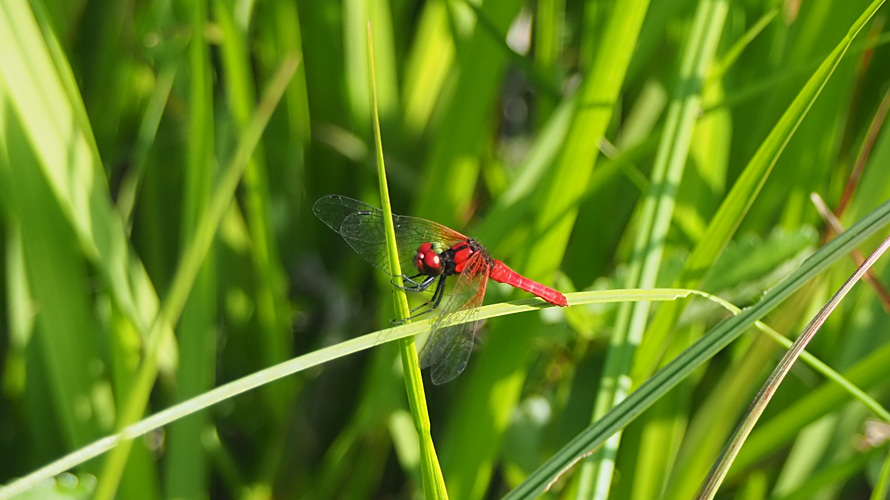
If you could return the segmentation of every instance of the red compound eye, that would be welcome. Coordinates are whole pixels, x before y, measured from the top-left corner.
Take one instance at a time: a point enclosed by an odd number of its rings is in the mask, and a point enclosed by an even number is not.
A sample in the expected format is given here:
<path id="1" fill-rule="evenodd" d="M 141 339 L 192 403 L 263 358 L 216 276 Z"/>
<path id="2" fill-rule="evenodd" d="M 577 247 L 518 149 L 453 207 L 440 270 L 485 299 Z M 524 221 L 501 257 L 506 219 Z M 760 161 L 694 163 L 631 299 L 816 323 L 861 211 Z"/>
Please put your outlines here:
<path id="1" fill-rule="evenodd" d="M 433 248 L 432 244 L 428 242 L 422 244 L 418 249 L 414 259 L 414 263 L 418 270 L 421 274 L 432 275 L 441 274 L 441 260 L 438 254 Z"/>

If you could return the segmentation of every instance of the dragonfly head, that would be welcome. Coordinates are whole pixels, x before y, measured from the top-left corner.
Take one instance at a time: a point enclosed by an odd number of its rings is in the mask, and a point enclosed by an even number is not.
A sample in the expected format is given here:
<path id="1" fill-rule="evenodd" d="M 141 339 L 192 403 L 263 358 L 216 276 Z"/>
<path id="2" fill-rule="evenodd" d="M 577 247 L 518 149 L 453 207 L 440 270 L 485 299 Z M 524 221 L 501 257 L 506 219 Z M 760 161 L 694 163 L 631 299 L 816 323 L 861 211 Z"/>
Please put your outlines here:
<path id="1" fill-rule="evenodd" d="M 436 243 L 427 242 L 420 245 L 414 258 L 414 263 L 418 270 L 421 274 L 430 276 L 442 274 L 444 270 L 442 260 L 440 256 L 442 250 L 440 245 Z"/>

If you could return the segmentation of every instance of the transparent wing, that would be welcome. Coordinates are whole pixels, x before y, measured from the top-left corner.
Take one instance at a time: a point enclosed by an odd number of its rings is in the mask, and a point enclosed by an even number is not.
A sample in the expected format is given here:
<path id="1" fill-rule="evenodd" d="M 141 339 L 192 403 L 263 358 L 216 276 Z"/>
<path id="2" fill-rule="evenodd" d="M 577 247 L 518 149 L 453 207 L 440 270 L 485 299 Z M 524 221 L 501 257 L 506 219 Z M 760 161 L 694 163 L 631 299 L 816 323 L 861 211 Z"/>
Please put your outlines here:
<path id="1" fill-rule="evenodd" d="M 434 384 L 441 385 L 458 376 L 466 367 L 473 347 L 475 334 L 479 322 L 473 319 L 483 301 L 490 269 L 488 262 L 481 253 L 473 255 L 464 270 L 460 275 L 448 300 L 441 308 L 438 318 L 433 325 L 430 337 L 420 353 L 420 368 L 431 368 L 430 374 Z"/>
<path id="2" fill-rule="evenodd" d="M 328 195 L 317 200 L 313 206 L 313 213 L 323 222 L 342 236 L 347 243 L 365 260 L 390 275 L 385 239 L 384 216 L 380 209 L 356 200 L 338 195 Z M 393 215 L 398 254 L 403 273 L 410 275 L 416 270 L 413 263 L 413 259 L 418 247 L 424 242 L 438 242 L 447 248 L 459 241 L 467 239 L 464 235 L 432 221 L 406 216 Z"/>

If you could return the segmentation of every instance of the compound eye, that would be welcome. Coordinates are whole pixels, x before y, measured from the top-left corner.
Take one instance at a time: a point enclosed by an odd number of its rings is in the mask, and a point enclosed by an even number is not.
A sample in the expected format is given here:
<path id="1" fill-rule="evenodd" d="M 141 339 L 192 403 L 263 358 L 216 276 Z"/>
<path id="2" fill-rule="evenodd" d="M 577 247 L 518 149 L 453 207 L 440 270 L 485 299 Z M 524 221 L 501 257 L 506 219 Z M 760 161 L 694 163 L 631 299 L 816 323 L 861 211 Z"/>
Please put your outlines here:
<path id="1" fill-rule="evenodd" d="M 441 261 L 439 255 L 431 250 L 423 256 L 424 266 L 429 270 L 439 270 L 441 265 Z"/>
<path id="2" fill-rule="evenodd" d="M 441 260 L 430 242 L 421 244 L 414 259 L 414 263 L 420 273 L 429 275 L 438 274 L 441 272 Z"/>

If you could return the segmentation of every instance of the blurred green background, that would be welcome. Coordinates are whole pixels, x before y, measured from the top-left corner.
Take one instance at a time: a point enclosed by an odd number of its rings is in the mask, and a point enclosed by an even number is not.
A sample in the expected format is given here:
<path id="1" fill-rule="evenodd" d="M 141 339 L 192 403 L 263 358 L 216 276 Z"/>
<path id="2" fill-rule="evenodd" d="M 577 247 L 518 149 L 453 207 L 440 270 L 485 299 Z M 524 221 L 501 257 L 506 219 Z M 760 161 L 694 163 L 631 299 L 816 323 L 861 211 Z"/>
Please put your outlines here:
<path id="1" fill-rule="evenodd" d="M 882 1 L 561 0 L 168 1 L 4 1 L 0 6 L 0 341 L 0 482 L 7 483 L 114 431 L 130 410 L 139 418 L 257 370 L 388 326 L 393 314 L 388 278 L 360 259 L 340 237 L 311 215 L 312 202 L 334 192 L 380 206 L 374 156 L 366 26 L 372 24 L 383 144 L 393 211 L 431 219 L 473 236 L 518 272 L 565 291 L 681 286 L 708 291 L 743 307 L 750 305 L 832 236 L 809 197 L 816 192 L 847 228 L 890 198 L 890 138 L 883 121 L 890 102 L 890 52 Z M 120 480 L 106 486 L 120 498 L 419 498 L 423 493 L 417 438 L 408 408 L 397 349 L 388 344 L 296 374 L 235 398 L 136 440 Z M 580 306 L 498 318 L 485 323 L 466 373 L 445 386 L 426 386 L 433 435 L 450 499 L 500 498 L 664 364 L 727 316 L 702 298 L 675 303 Z M 700 368 L 624 430 L 621 440 L 562 476 L 547 498 L 690 498 L 782 351 L 776 343 L 752 330 Z M 784 383 L 720 492 L 726 498 L 868 498 L 888 469 L 886 441 L 865 441 L 866 409 L 835 384 L 801 364 Z M 844 301 L 808 349 L 884 404 L 890 395 L 890 303 L 879 287 L 862 284 Z M 792 339 L 856 266 L 844 257 L 764 319 Z M 32 493 L 33 498 L 83 498 L 114 474 L 102 456 Z M 528 297 L 492 283 L 487 303 Z M 297 62 L 282 92 L 266 92 L 277 73 Z M 887 283 L 886 266 L 878 263 L 877 281 Z M 861 248 L 869 254 L 886 228 Z M 226 192 L 227 172 L 239 183 Z"/>

